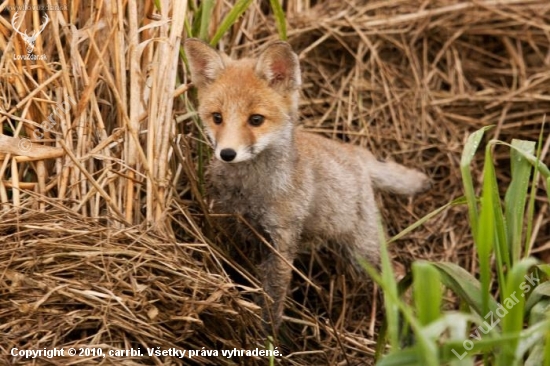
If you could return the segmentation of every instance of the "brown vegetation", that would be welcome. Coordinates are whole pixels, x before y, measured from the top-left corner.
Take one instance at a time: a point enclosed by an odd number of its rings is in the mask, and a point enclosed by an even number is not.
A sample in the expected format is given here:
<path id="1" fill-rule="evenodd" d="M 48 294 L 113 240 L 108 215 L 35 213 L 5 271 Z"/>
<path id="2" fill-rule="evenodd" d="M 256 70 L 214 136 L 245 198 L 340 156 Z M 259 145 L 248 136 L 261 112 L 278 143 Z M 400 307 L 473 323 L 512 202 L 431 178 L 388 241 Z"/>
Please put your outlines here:
<path id="1" fill-rule="evenodd" d="M 195 116 L 177 46 L 186 33 L 184 21 L 194 15 L 183 1 L 173 1 L 162 13 L 154 9 L 152 1 L 119 0 L 91 5 L 74 0 L 68 10 L 48 12 L 50 20 L 32 52 L 47 59 L 27 62 L 13 56 L 27 54 L 25 43 L 12 29 L 13 2 L 0 3 L 0 234 L 0 360 L 6 364 L 32 364 L 7 356 L 12 347 L 28 349 L 93 346 L 115 349 L 156 347 L 186 349 L 253 349 L 261 342 L 259 312 L 251 296 L 260 291 L 253 270 L 236 247 L 218 240 L 209 228 L 216 223 L 201 192 L 208 148 Z M 433 178 L 433 190 L 411 201 L 386 195 L 381 198 L 383 216 L 391 236 L 462 193 L 459 165 L 462 146 L 469 132 L 493 123 L 490 137 L 508 141 L 514 138 L 537 140 L 546 114 L 550 113 L 550 5 L 547 0 L 413 1 L 296 1 L 286 3 L 290 43 L 301 58 L 304 84 L 301 109 L 304 128 L 370 148 L 377 156 L 422 169 Z M 311 281 L 295 273 L 282 340 L 285 365 L 370 364 L 376 341 L 370 289 L 356 279 L 329 249 L 295 264 Z M 396 261 L 406 267 L 413 258 L 454 261 L 476 272 L 464 205 L 446 211 L 392 246 Z M 256 1 L 219 45 L 234 55 L 253 53 L 278 36 L 266 2 Z M 536 255 L 548 256 L 550 239 L 548 205 L 541 195 L 536 211 L 532 248 Z M 188 364 L 192 359 L 129 357 L 117 360 L 72 358 L 84 364 Z M 265 358 L 196 358 L 196 364 L 266 364 Z M 28 12 L 19 29 L 38 29 L 43 19 L 39 12 Z M 500 182 L 507 185 L 508 154 L 497 154 Z M 214 31 L 230 6 L 219 1 L 210 29 Z M 69 364 L 69 360 L 40 358 L 34 364 Z M 55 123 L 48 131 L 39 126 L 51 116 Z M 542 157 L 548 163 L 547 144 Z M 227 246 L 237 253 L 227 256 Z"/>

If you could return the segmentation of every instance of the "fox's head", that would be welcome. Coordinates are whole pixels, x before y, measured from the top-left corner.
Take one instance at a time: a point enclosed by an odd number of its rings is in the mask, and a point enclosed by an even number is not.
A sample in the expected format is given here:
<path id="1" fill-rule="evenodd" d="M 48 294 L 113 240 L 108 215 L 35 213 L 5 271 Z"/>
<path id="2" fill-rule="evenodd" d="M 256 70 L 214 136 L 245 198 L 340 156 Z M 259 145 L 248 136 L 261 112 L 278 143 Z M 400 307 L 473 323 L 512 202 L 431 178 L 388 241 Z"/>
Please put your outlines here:
<path id="1" fill-rule="evenodd" d="M 214 145 L 216 158 L 227 163 L 236 163 L 250 160 L 267 149 L 279 146 L 288 146 L 292 137 L 293 125 L 298 106 L 298 91 L 301 81 L 298 57 L 286 42 L 276 42 L 268 46 L 257 59 L 232 60 L 226 55 L 213 49 L 207 44 L 197 39 L 186 39 L 184 48 L 188 61 L 193 84 L 198 88 L 199 114 Z"/>

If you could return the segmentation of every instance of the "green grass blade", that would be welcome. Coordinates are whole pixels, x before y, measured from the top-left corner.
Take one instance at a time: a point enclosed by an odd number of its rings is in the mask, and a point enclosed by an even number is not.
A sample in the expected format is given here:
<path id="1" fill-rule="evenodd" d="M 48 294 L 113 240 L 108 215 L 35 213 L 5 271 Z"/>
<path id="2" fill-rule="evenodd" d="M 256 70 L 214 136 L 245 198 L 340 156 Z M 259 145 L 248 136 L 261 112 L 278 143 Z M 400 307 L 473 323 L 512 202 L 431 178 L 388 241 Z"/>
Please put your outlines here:
<path id="1" fill-rule="evenodd" d="M 550 169 L 538 158 L 539 154 L 536 156 L 520 149 L 515 146 L 500 141 L 496 141 L 495 143 L 504 145 L 509 147 L 514 150 L 524 158 L 532 165 L 536 168 L 538 173 L 542 175 L 546 181 L 546 187 L 550 187 Z M 549 202 L 550 200 L 550 189 L 547 189 L 546 191 Z M 528 242 L 525 244 L 528 245 Z"/>
<path id="2" fill-rule="evenodd" d="M 496 176 L 495 168 L 492 161 L 491 148 L 494 144 L 492 140 L 486 148 L 486 157 L 484 169 L 484 174 L 487 173 L 484 182 L 484 191 L 489 188 L 488 194 L 492 194 L 491 204 L 493 212 L 493 218 L 495 229 L 495 237 L 494 244 L 496 244 L 494 248 L 496 257 L 496 270 L 500 290 L 505 282 L 504 271 L 512 267 L 511 260 L 509 240 L 508 242 L 506 223 L 502 208 L 499 192 L 499 188 Z"/>
<path id="3" fill-rule="evenodd" d="M 507 309 L 507 313 L 502 318 L 502 330 L 504 334 L 513 334 L 522 332 L 524 321 L 525 296 L 533 286 L 539 284 L 528 277 L 527 273 L 529 269 L 537 264 L 537 260 L 533 258 L 527 258 L 519 262 L 512 268 L 508 274 L 503 294 L 503 306 Z M 517 341 L 512 341 L 510 345 L 504 348 L 498 356 L 499 361 L 503 364 L 512 365 L 517 363 L 516 355 Z"/>
<path id="4" fill-rule="evenodd" d="M 547 281 L 535 287 L 531 292 L 525 304 L 525 313 L 529 312 L 533 306 L 546 297 L 550 299 L 550 282 Z M 534 281 L 540 281 L 538 278 Z"/>
<path id="5" fill-rule="evenodd" d="M 487 321 L 467 314 L 459 313 L 448 313 L 421 330 L 422 334 L 429 339 L 437 339 L 441 341 L 449 336 L 450 341 L 445 341 L 437 347 L 436 352 L 439 356 L 439 365 L 450 364 L 454 366 L 470 366 L 474 364 L 474 356 L 487 354 L 497 349 L 509 348 L 512 343 L 522 342 L 525 350 L 542 338 L 545 332 L 540 332 L 548 327 L 547 320 L 521 332 L 513 334 L 494 334 L 490 337 L 483 338 L 465 333 L 470 329 L 469 323 L 472 322 L 480 326 L 487 327 Z M 376 365 L 426 365 L 421 354 L 422 349 L 419 344 L 406 349 L 393 352 Z M 509 364 L 494 363 L 499 366 Z"/>
<path id="6" fill-rule="evenodd" d="M 214 0 L 202 0 L 200 8 L 200 17 L 199 38 L 205 41 L 209 40 L 208 39 L 208 32 L 209 26 L 212 20 L 212 11 L 215 3 Z"/>
<path id="7" fill-rule="evenodd" d="M 210 45 L 215 46 L 220 40 L 227 31 L 239 18 L 248 8 L 251 4 L 253 0 L 238 0 L 227 15 L 222 21 L 219 27 L 214 35 L 210 41 Z"/>
<path id="8" fill-rule="evenodd" d="M 449 318 L 451 324 L 448 326 L 449 332 L 449 340 L 456 340 L 463 339 L 462 349 L 458 349 L 462 352 L 458 354 L 457 350 L 452 351 L 456 357 L 452 358 L 450 362 L 451 366 L 474 366 L 474 358 L 470 356 L 467 351 L 464 355 L 464 341 L 468 338 L 469 323 L 465 316 L 458 316 L 453 313 L 448 313 L 443 316 Z M 440 354 L 444 353 L 441 350 Z"/>
<path id="9" fill-rule="evenodd" d="M 373 267 L 360 258 L 365 269 L 374 281 L 379 284 L 384 293 L 385 308 L 388 336 L 392 350 L 399 350 L 399 309 L 407 323 L 408 322 L 415 333 L 418 349 L 417 353 L 422 365 L 434 366 L 438 366 L 438 349 L 434 340 L 430 339 L 423 334 L 421 325 L 413 315 L 412 309 L 401 301 L 398 296 L 397 282 L 395 278 L 384 237 L 382 227 L 380 224 L 381 263 L 382 273 L 379 275 Z"/>
<path id="10" fill-rule="evenodd" d="M 388 327 L 388 336 L 392 349 L 397 349 L 399 346 L 399 315 L 397 302 L 398 296 L 397 284 L 389 256 L 385 239 L 383 233 L 382 225 L 380 223 L 379 227 L 379 231 L 381 247 L 380 254 L 381 252 L 381 265 L 382 271 L 381 276 L 384 299 L 386 307 L 386 315 Z"/>
<path id="11" fill-rule="evenodd" d="M 427 337 L 422 333 L 421 329 L 417 327 L 413 327 L 419 348 L 417 352 L 421 361 L 421 365 L 434 366 L 439 366 L 439 349 L 435 341 Z"/>
<path id="12" fill-rule="evenodd" d="M 491 145 L 487 144 L 485 152 L 485 157 L 483 175 L 484 175 L 483 190 L 481 198 L 481 207 L 479 217 L 477 224 L 483 230 L 478 230 L 475 240 L 479 263 L 480 271 L 481 294 L 482 306 L 481 314 L 486 314 L 489 310 L 488 304 L 490 295 L 491 279 L 491 269 L 490 258 L 494 248 L 496 228 L 495 211 L 495 206 L 501 203 L 495 201 L 494 191 L 497 187 L 495 174 L 491 154 Z"/>
<path id="13" fill-rule="evenodd" d="M 395 322 L 389 318 L 393 317 L 395 321 L 399 320 L 397 310 L 401 310 L 404 320 L 410 324 L 415 334 L 417 345 L 415 349 L 416 357 L 420 363 L 412 363 L 418 365 L 439 366 L 439 361 L 438 349 L 435 341 L 430 339 L 423 333 L 422 328 L 417 320 L 413 315 L 412 309 L 404 303 L 391 291 L 387 291 L 387 285 L 393 286 L 390 282 L 386 281 L 378 274 L 374 268 L 367 263 L 363 262 L 365 268 L 371 277 L 384 291 L 384 295 L 386 307 L 386 323 L 389 325 Z M 392 348 L 392 352 L 376 364 L 381 365 L 387 364 L 385 360 L 389 357 L 393 357 L 407 351 L 399 349 L 398 343 L 397 346 Z M 388 317 L 388 305 L 390 305 L 396 310 L 394 314 Z M 395 327 L 396 339 L 399 331 L 397 321 Z M 390 334 L 390 343 L 392 338 Z"/>
<path id="14" fill-rule="evenodd" d="M 421 325 L 427 325 L 439 318 L 440 314 L 440 309 L 442 297 L 441 290 L 441 284 L 439 272 L 428 262 L 421 261 L 413 263 L 412 267 L 413 277 L 413 290 L 414 300 L 418 318 Z"/>
<path id="15" fill-rule="evenodd" d="M 433 322 L 428 326 L 424 327 L 423 332 L 429 338 L 438 340 L 447 339 L 454 343 L 463 342 L 469 338 L 468 330 L 470 329 L 470 323 L 480 321 L 478 317 L 475 317 L 469 314 L 452 312 L 447 312 L 437 320 Z M 442 364 L 443 359 L 450 362 L 452 366 L 473 366 L 473 359 L 470 354 L 463 345 L 449 349 L 443 343 L 439 348 L 438 352 L 440 356 L 439 362 Z"/>
<path id="16" fill-rule="evenodd" d="M 387 241 L 387 245 L 388 244 L 392 243 L 402 238 L 429 220 L 438 215 L 445 210 L 450 207 L 452 207 L 465 204 L 467 201 L 464 196 L 456 199 L 439 208 L 432 212 L 431 212 L 415 222 Z"/>
<path id="17" fill-rule="evenodd" d="M 521 360 L 525 358 L 526 354 L 529 353 L 529 358 L 525 364 L 526 365 L 543 365 L 542 359 L 544 351 L 544 344 L 547 331 L 550 326 L 550 320 L 546 316 L 547 309 L 543 309 L 549 307 L 550 303 L 549 301 L 545 306 L 541 303 L 536 305 L 541 305 L 542 310 L 540 318 L 529 327 L 521 332 L 521 337 L 519 340 L 515 355 L 515 359 L 521 364 Z"/>
<path id="18" fill-rule="evenodd" d="M 481 301 L 482 295 L 480 282 L 472 275 L 464 269 L 454 263 L 440 262 L 431 264 L 438 269 L 441 275 L 442 283 L 456 294 L 472 308 L 476 313 L 482 317 L 488 313 L 483 311 L 483 306 Z M 497 302 L 491 297 L 489 297 L 489 304 L 488 306 L 490 310 L 495 310 L 498 306 Z"/>
<path id="19" fill-rule="evenodd" d="M 544 361 L 544 352 L 543 345 L 537 345 L 530 351 L 529 356 L 526 361 L 525 360 L 524 366 L 538 366 L 543 365 Z"/>
<path id="20" fill-rule="evenodd" d="M 194 35 L 192 27 L 188 20 L 189 19 L 186 19 L 184 25 L 185 32 L 186 36 L 186 38 L 190 38 L 194 37 Z M 182 49 L 183 49 L 183 47 L 179 47 Z"/>
<path id="21" fill-rule="evenodd" d="M 195 37 L 199 35 L 201 27 L 202 11 L 202 6 L 198 6 L 200 7 L 194 11 L 193 14 L 193 19 L 191 22 L 190 27 L 190 31 L 187 32 L 188 37 Z"/>
<path id="22" fill-rule="evenodd" d="M 426 361 L 425 357 L 426 355 L 424 350 L 420 344 L 415 346 L 400 350 L 394 351 L 387 355 L 383 359 L 376 363 L 377 366 L 401 366 L 405 365 L 414 366 L 424 366 L 428 365 L 439 366 L 440 364 L 438 360 Z M 432 342 L 435 354 L 439 352 L 438 348 L 434 342 Z"/>
<path id="23" fill-rule="evenodd" d="M 272 336 L 268 336 L 267 343 L 268 343 L 267 348 L 269 351 L 273 351 L 274 349 L 274 345 Z M 269 366 L 274 366 L 275 364 L 275 360 L 274 356 L 270 356 L 269 359 Z"/>
<path id="24" fill-rule="evenodd" d="M 375 353 L 375 360 L 380 360 L 386 348 L 387 336 L 387 318 L 383 318 L 378 334 L 377 343 Z M 402 296 L 411 287 L 413 278 L 412 277 L 412 272 L 408 271 L 405 275 L 398 283 L 397 286 L 398 296 Z"/>
<path id="25" fill-rule="evenodd" d="M 546 297 L 537 302 L 532 308 L 529 314 L 529 322 L 530 326 L 536 326 L 543 322 L 550 322 L 550 298 Z"/>
<path id="26" fill-rule="evenodd" d="M 271 7 L 273 11 L 279 36 L 280 39 L 286 41 L 287 39 L 286 17 L 279 0 L 270 0 Z"/>
<path id="27" fill-rule="evenodd" d="M 467 201 L 469 214 L 470 226 L 474 238 L 477 238 L 478 220 L 478 215 L 477 202 L 470 167 L 471 163 L 482 140 L 485 131 L 491 128 L 493 126 L 487 126 L 473 133 L 469 136 L 466 144 L 463 150 L 460 165 L 461 172 L 465 194 Z"/>
<path id="28" fill-rule="evenodd" d="M 535 156 L 532 154 L 526 153 L 525 151 L 518 149 L 514 146 L 510 144 L 500 141 L 495 141 L 494 143 L 510 147 L 510 148 L 515 150 L 531 163 L 542 175 L 545 179 L 546 179 L 550 178 L 550 169 L 541 161 Z"/>
<path id="29" fill-rule="evenodd" d="M 376 343 L 375 353 L 374 358 L 375 356 L 375 361 L 382 359 L 386 348 L 387 336 L 387 320 L 385 317 L 378 333 L 378 337 Z"/>
<path id="30" fill-rule="evenodd" d="M 418 351 L 416 347 L 403 350 L 396 351 L 391 353 L 386 356 L 375 365 L 379 366 L 422 366 L 421 360 L 418 355 Z"/>
<path id="31" fill-rule="evenodd" d="M 487 355 L 499 349 L 510 349 L 515 344 L 521 343 L 522 350 L 518 350 L 518 355 L 522 354 L 521 352 L 529 349 L 533 344 L 537 344 L 542 338 L 546 330 L 550 325 L 549 321 L 543 321 L 520 332 L 513 333 L 507 333 L 497 334 L 491 337 L 486 337 L 479 339 L 476 337 L 472 337 L 462 340 L 445 342 L 440 348 L 440 360 L 442 365 L 460 358 L 468 356 L 470 357 L 481 354 Z M 513 363 L 508 363 L 499 360 L 491 362 L 491 365 L 500 366 L 513 366 Z M 463 347 L 468 344 L 467 350 Z M 521 356 L 515 359 L 521 359 Z"/>
<path id="32" fill-rule="evenodd" d="M 524 251 L 524 256 L 530 256 L 529 250 L 533 225 L 534 214 L 535 210 L 535 206 L 536 190 L 539 178 L 539 170 L 535 168 L 535 170 L 531 185 L 531 188 L 527 210 L 527 225 L 525 238 Z M 536 154 L 537 162 L 535 166 L 539 165 L 543 143 L 544 132 L 544 128 L 546 117 L 545 115 L 542 122 L 542 126 L 539 135 Z"/>
<path id="33" fill-rule="evenodd" d="M 539 264 L 537 267 L 537 268 L 540 272 L 545 274 L 546 278 L 550 277 L 550 264 Z"/>
<path id="34" fill-rule="evenodd" d="M 544 366 L 550 366 L 550 325 L 547 329 L 546 334 L 546 339 L 544 353 Z"/>
<path id="35" fill-rule="evenodd" d="M 509 187 L 506 193 L 505 200 L 506 223 L 508 243 L 510 246 L 511 261 L 512 265 L 520 260 L 522 245 L 522 236 L 528 187 L 531 175 L 532 165 L 517 151 L 520 150 L 530 154 L 534 154 L 535 148 L 535 142 L 519 140 L 514 139 L 511 144 L 516 148 L 511 150 L 511 167 L 512 179 Z"/>
<path id="36" fill-rule="evenodd" d="M 442 354 L 441 358 L 442 364 L 457 358 L 456 354 L 452 352 L 453 348 L 459 355 L 464 356 L 458 352 L 462 352 L 466 351 L 467 356 L 482 355 L 487 355 L 498 348 L 506 348 L 513 341 L 517 342 L 521 335 L 522 334 L 503 334 L 499 336 L 487 337 L 479 339 L 472 338 L 461 342 L 454 341 L 445 343 L 442 348 L 441 353 Z M 489 365 L 502 366 L 512 366 L 507 364 L 493 363 Z M 465 342 L 469 343 L 468 349 L 464 349 Z M 480 363 L 476 363 L 478 366 Z"/>

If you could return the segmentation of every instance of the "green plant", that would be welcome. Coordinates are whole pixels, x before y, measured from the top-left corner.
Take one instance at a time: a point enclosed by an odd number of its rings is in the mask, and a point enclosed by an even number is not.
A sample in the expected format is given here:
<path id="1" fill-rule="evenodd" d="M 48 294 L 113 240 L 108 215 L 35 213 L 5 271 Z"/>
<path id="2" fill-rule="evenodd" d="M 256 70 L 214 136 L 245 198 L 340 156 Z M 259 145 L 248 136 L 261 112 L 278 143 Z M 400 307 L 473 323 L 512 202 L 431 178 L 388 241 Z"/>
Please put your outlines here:
<path id="1" fill-rule="evenodd" d="M 470 167 L 473 158 L 481 142 L 487 127 L 477 131 L 470 136 L 463 152 L 461 166 L 465 196 L 428 215 L 388 242 L 392 242 L 426 221 L 448 206 L 466 203 L 480 271 L 478 279 L 461 267 L 452 263 L 415 262 L 412 267 L 412 284 L 413 304 L 407 304 L 399 295 L 386 249 L 386 242 L 382 247 L 382 275 L 367 266 L 367 270 L 384 291 L 386 307 L 386 326 L 378 341 L 385 343 L 387 337 L 391 348 L 389 353 L 380 359 L 377 365 L 472 365 L 482 356 L 486 365 L 550 365 L 550 282 L 543 282 L 550 274 L 550 266 L 528 256 L 528 246 L 533 218 L 534 195 L 539 174 L 546 180 L 547 194 L 550 200 L 550 170 L 539 160 L 542 135 L 539 139 L 539 150 L 535 153 L 535 142 L 515 140 L 510 144 L 494 140 L 489 141 L 485 149 L 482 194 L 476 198 Z M 510 148 L 512 179 L 502 203 L 493 162 L 493 150 L 496 145 L 503 145 Z M 442 288 L 450 289 L 463 303 L 461 311 L 441 311 Z M 402 348 L 400 341 L 402 330 L 411 327 L 415 340 L 414 345 Z M 401 316 L 407 326 L 399 327 Z M 500 296 L 494 297 L 491 291 L 496 290 Z M 490 262 L 494 255 L 494 267 Z"/>

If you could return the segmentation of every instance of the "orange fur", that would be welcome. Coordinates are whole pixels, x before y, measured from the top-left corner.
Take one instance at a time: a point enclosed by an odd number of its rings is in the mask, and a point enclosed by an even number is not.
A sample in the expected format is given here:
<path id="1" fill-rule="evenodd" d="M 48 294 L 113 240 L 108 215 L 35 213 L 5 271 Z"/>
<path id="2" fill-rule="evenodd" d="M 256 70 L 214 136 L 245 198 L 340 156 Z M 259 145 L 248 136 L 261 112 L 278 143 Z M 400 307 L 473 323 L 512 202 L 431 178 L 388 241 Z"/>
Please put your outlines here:
<path id="1" fill-rule="evenodd" d="M 348 251 L 352 258 L 363 258 L 376 265 L 379 261 L 378 211 L 374 200 L 373 187 L 408 195 L 424 190 L 430 185 L 425 174 L 392 162 L 378 162 L 369 151 L 301 131 L 296 128 L 298 96 L 301 79 L 298 59 L 287 43 L 277 42 L 267 47 L 258 59 L 233 60 L 196 39 L 188 39 L 185 43 L 192 79 L 199 92 L 199 114 L 215 149 L 215 156 L 210 167 L 210 192 L 218 212 L 239 214 L 245 218 L 274 245 L 280 256 L 271 253 L 265 257 L 262 264 L 264 289 L 274 302 L 269 306 L 264 306 L 264 320 L 272 319 L 275 330 L 281 322 L 284 301 L 291 276 L 291 270 L 287 263 L 293 261 L 299 249 L 308 243 L 313 245 L 329 240 L 336 242 Z"/>

